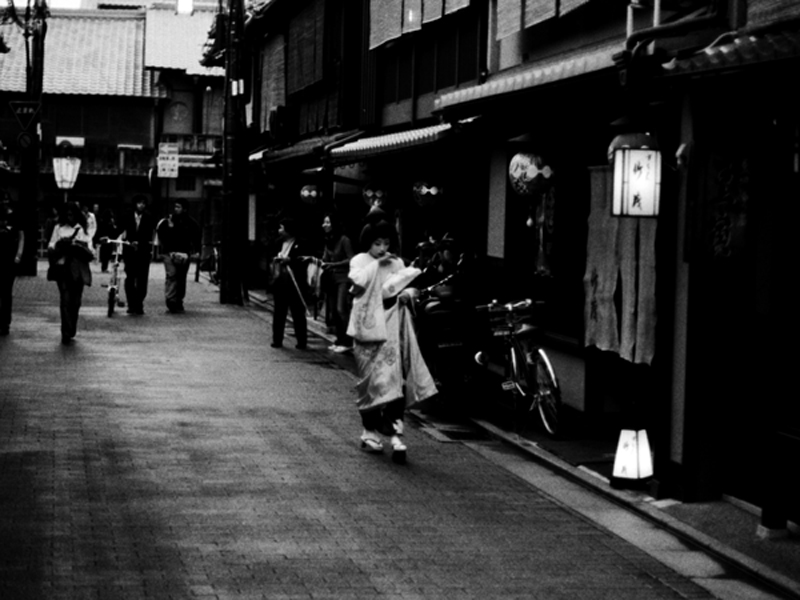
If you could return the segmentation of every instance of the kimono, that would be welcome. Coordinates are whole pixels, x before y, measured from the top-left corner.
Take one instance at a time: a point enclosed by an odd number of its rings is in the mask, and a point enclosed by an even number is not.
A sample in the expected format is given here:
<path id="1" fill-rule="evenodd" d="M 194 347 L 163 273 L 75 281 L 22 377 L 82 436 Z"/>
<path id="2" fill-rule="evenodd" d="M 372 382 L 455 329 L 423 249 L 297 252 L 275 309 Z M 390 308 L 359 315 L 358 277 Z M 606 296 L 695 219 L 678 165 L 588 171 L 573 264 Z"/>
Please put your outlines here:
<path id="1" fill-rule="evenodd" d="M 347 333 L 354 341 L 354 354 L 360 379 L 356 385 L 358 410 L 366 411 L 405 397 L 406 408 L 436 394 L 437 390 L 430 372 L 420 352 L 410 310 L 407 304 L 397 301 L 396 290 L 387 291 L 385 284 L 392 281 L 392 276 L 407 272 L 401 259 L 394 258 L 388 265 L 381 265 L 378 260 L 367 253 L 361 253 L 351 258 L 349 277 L 356 287 L 364 292 L 354 298 Z"/>

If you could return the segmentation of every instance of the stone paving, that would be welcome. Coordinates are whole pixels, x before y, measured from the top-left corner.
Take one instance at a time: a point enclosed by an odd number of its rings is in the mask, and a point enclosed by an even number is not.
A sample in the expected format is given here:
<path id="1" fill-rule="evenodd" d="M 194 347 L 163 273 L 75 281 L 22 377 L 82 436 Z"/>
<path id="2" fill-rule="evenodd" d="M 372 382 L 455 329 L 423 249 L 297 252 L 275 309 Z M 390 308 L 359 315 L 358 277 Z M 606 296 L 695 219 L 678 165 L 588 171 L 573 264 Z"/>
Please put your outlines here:
<path id="1" fill-rule="evenodd" d="M 475 444 L 445 443 L 412 425 L 408 430 L 409 460 L 407 465 L 394 465 L 388 455 L 367 455 L 358 449 L 359 422 L 352 397 L 353 375 L 328 359 L 323 340 L 313 340 L 309 351 L 270 348 L 270 317 L 241 307 L 220 305 L 216 288 L 190 278 L 185 315 L 164 315 L 161 265 L 154 264 L 145 316 L 106 317 L 102 274 L 86 292 L 75 344 L 60 344 L 57 291 L 43 276 L 18 280 L 11 335 L 0 339 L 0 599 L 377 599 L 477 598 L 612 599 L 712 598 L 709 591 L 470 447 Z M 479 442 L 488 451 L 501 452 L 502 443 Z"/>

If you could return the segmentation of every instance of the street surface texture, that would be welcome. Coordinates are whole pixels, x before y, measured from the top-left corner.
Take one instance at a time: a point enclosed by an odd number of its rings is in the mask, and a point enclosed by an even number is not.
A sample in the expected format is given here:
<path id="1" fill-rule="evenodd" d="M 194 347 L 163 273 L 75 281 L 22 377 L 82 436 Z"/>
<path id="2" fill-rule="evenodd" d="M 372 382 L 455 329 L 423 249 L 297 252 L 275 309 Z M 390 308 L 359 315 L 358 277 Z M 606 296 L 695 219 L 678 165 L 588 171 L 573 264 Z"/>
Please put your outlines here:
<path id="1" fill-rule="evenodd" d="M 447 443 L 408 423 L 409 463 L 394 465 L 388 453 L 370 456 L 359 449 L 360 422 L 353 402 L 354 375 L 328 360 L 323 342 L 312 338 L 310 351 L 295 350 L 289 325 L 284 349 L 270 349 L 270 317 L 246 308 L 219 304 L 217 288 L 190 278 L 185 315 L 164 314 L 162 265 L 154 263 L 145 316 L 105 315 L 105 274 L 95 273 L 95 284 L 86 290 L 76 342 L 61 346 L 57 290 L 42 277 L 18 279 L 11 335 L 0 339 L 0 599 L 367 599 L 666 599 L 715 597 L 706 589 L 499 464 L 490 456 L 512 452 L 496 440 Z"/>

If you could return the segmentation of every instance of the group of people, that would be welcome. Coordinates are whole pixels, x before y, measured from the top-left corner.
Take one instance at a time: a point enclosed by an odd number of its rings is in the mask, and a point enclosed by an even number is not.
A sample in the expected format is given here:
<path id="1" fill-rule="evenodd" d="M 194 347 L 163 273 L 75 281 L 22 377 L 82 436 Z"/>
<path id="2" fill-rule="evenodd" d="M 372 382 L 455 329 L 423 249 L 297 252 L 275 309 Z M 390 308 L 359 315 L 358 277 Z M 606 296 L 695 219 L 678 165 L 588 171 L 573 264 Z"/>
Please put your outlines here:
<path id="1" fill-rule="evenodd" d="M 113 218 L 104 217 L 99 224 L 94 212 L 73 202 L 66 202 L 59 207 L 52 224 L 47 227 L 48 279 L 57 283 L 60 298 L 61 338 L 63 344 L 70 344 L 76 335 L 84 288 L 92 284 L 91 262 L 100 256 L 102 272 L 107 271 L 112 249 L 111 239 L 124 241 L 123 252 L 125 275 L 124 289 L 128 307 L 127 312 L 132 315 L 143 315 L 154 245 L 157 239 L 165 269 L 165 302 L 169 313 L 183 313 L 190 259 L 200 249 L 200 228 L 188 214 L 183 200 L 175 201 L 170 215 L 157 222 L 147 210 L 148 197 L 140 194 L 133 198 L 134 208 L 118 226 Z M 7 335 L 10 328 L 13 284 L 16 272 L 15 265 L 21 262 L 25 235 L 13 218 L 10 206 L 0 206 L 0 334 Z"/>
<path id="2" fill-rule="evenodd" d="M 391 252 L 397 236 L 388 214 L 379 208 L 366 216 L 359 238 L 360 252 L 355 253 L 351 241 L 342 231 L 334 215 L 326 215 L 322 224 L 325 235 L 325 246 L 321 264 L 327 279 L 326 298 L 331 306 L 337 341 L 331 349 L 339 352 L 352 347 L 359 375 L 356 391 L 356 402 L 363 428 L 360 438 L 361 447 L 368 452 L 381 453 L 384 447 L 383 436 L 388 436 L 394 462 L 405 462 L 407 448 L 403 435 L 405 410 L 410 406 L 432 397 L 439 391 L 419 349 L 410 306 L 414 293 L 410 285 L 420 273 L 419 269 L 405 265 L 402 259 Z M 284 219 L 279 226 L 281 245 L 273 261 L 273 283 L 274 311 L 272 348 L 282 348 L 286 318 L 291 311 L 298 349 L 307 348 L 306 306 L 302 287 L 304 260 L 309 260 L 302 243 L 298 240 L 296 223 L 291 219 Z"/>
<path id="3" fill-rule="evenodd" d="M 321 224 L 326 238 L 321 262 L 337 338 L 332 350 L 352 349 L 360 378 L 356 386 L 356 403 L 363 428 L 359 441 L 365 451 L 383 452 L 383 436 L 388 436 L 394 461 L 404 463 L 407 449 L 402 433 L 406 408 L 438 394 L 435 383 L 420 351 L 409 306 L 414 294 L 410 285 L 421 272 L 391 252 L 397 236 L 387 214 L 378 209 L 367 214 L 360 234 L 358 254 L 333 215 L 327 215 Z M 118 230 L 107 230 L 99 241 L 114 237 L 124 240 L 125 288 L 129 314 L 143 315 L 153 244 L 157 236 L 165 269 L 165 298 L 168 313 L 182 312 L 190 257 L 199 249 L 200 231 L 181 201 L 175 202 L 171 213 L 157 223 L 147 210 L 147 198 L 141 195 L 134 197 L 134 208 Z M 63 204 L 48 243 L 50 266 L 47 277 L 57 283 L 60 294 L 62 344 L 69 344 L 75 336 L 84 287 L 93 283 L 90 262 L 95 259 L 93 232 L 84 211 L 73 202 Z M 292 218 L 279 223 L 280 247 L 274 259 L 274 314 L 271 347 L 280 348 L 283 344 L 286 318 L 291 311 L 297 349 L 307 349 L 308 337 L 305 302 L 299 281 L 303 279 L 302 262 L 308 256 Z M 0 206 L 0 333 L 9 333 L 14 266 L 22 257 L 25 236 L 12 219 L 10 208 Z"/>

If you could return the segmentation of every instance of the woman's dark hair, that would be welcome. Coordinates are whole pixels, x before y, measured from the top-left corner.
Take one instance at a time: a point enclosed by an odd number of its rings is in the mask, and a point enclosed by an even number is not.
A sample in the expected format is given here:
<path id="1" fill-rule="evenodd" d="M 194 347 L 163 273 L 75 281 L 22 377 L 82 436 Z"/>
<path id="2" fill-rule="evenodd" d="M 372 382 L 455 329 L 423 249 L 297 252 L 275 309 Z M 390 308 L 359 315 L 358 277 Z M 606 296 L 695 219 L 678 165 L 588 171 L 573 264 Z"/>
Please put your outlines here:
<path id="1" fill-rule="evenodd" d="M 292 236 L 296 236 L 298 232 L 296 221 L 292 218 L 282 218 L 282 220 L 278 223 L 283 226 L 285 231 Z"/>
<path id="2" fill-rule="evenodd" d="M 395 236 L 395 232 L 393 226 L 387 221 L 381 220 L 373 223 L 367 223 L 362 229 L 359 240 L 361 246 L 365 251 L 369 249 L 376 239 L 384 238 L 393 241 Z"/>
<path id="3" fill-rule="evenodd" d="M 63 225 L 68 223 L 68 215 L 71 213 L 75 215 L 76 221 L 84 230 L 86 230 L 87 224 L 86 217 L 78 203 L 69 201 L 60 206 L 58 220 L 59 224 Z"/>

